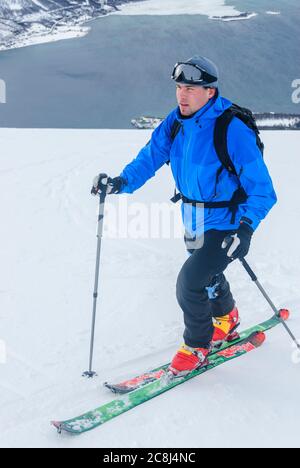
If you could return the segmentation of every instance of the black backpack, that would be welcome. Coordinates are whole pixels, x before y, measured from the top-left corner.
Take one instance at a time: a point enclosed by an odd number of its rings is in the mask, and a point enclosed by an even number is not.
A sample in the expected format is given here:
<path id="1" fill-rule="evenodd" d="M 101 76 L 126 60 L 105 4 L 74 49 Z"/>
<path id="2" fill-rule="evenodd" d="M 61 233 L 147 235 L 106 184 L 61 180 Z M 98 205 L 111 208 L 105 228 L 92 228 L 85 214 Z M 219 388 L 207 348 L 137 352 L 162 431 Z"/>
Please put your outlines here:
<path id="1" fill-rule="evenodd" d="M 216 152 L 220 161 L 221 165 L 216 174 L 216 186 L 220 175 L 224 168 L 230 173 L 238 177 L 242 174 L 237 173 L 228 151 L 227 142 L 227 134 L 229 125 L 233 118 L 236 117 L 240 119 L 246 125 L 253 130 L 256 136 L 256 143 L 263 157 L 264 149 L 264 145 L 260 138 L 260 133 L 253 114 L 249 109 L 241 107 L 233 103 L 221 116 L 217 118 L 214 131 L 214 144 Z M 239 204 L 244 203 L 248 197 L 240 183 L 239 188 L 235 191 L 231 200 L 230 201 L 212 202 L 206 202 L 193 200 L 189 199 L 180 193 L 175 193 L 171 200 L 171 201 L 175 203 L 181 199 L 185 203 L 197 204 L 202 204 L 204 208 L 221 208 L 228 207 L 232 213 L 231 223 L 235 224 L 235 217 Z M 174 141 L 181 128 L 182 124 L 176 119 L 173 124 L 171 130 L 171 140 Z"/>

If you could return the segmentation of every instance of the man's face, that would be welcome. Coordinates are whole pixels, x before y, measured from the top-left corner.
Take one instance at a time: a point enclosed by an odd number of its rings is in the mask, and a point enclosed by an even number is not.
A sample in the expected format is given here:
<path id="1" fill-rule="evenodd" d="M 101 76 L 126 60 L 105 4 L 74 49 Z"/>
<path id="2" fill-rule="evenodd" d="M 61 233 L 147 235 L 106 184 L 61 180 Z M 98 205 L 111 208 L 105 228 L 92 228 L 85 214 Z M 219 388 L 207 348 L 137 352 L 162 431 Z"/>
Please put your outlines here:
<path id="1" fill-rule="evenodd" d="M 209 88 L 204 88 L 200 86 L 195 86 L 184 84 L 179 84 L 179 82 L 176 86 L 176 96 L 180 111 L 183 116 L 188 116 L 193 114 L 199 110 L 208 103 L 209 99 L 211 99 L 215 94 L 216 90 Z"/>

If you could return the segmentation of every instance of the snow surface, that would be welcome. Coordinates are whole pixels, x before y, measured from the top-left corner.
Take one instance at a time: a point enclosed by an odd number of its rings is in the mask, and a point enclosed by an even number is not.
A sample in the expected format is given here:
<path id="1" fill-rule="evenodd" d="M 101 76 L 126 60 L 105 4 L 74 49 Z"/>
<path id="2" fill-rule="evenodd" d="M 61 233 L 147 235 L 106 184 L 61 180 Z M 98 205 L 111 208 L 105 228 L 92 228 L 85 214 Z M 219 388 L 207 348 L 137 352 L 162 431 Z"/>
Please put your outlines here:
<path id="1" fill-rule="evenodd" d="M 18 42 L 9 47 L 5 45 L 0 45 L 0 50 L 6 50 L 16 48 L 27 47 L 33 45 L 42 44 L 51 42 L 55 42 L 67 39 L 71 39 L 78 38 L 86 36 L 89 32 L 91 28 L 87 27 L 78 25 L 65 25 L 67 26 L 60 25 L 58 29 L 53 28 L 49 34 L 49 29 L 46 29 L 44 25 L 38 23 L 34 24 L 34 22 L 30 29 L 30 34 L 27 34 L 18 38 Z M 2 34 L 1 30 L 0 34 Z"/>
<path id="2" fill-rule="evenodd" d="M 299 395 L 300 369 L 299 358 L 282 326 L 268 333 L 266 344 L 261 349 L 199 377 L 79 437 L 59 436 L 49 423 L 51 419 L 71 418 L 114 398 L 102 385 L 104 380 L 114 381 L 147 370 L 169 360 L 182 340 L 182 315 L 175 298 L 175 285 L 177 274 L 186 257 L 182 240 L 111 238 L 103 238 L 94 366 L 100 376 L 88 382 L 81 377 L 82 371 L 87 370 L 92 306 L 98 201 L 89 194 L 92 179 L 100 170 L 116 175 L 148 140 L 151 132 L 142 130 L 28 130 L 0 129 L 1 238 L 0 249 L 0 447 L 9 447 L 299 447 Z M 280 200 L 256 233 L 248 260 L 278 307 L 289 307 L 293 313 L 289 325 L 300 338 L 299 170 L 300 132 L 261 132 L 266 145 L 266 159 Z M 237 261 L 226 270 L 246 328 L 271 316 L 271 310 Z M 109 203 L 117 208 L 121 198 L 135 210 L 138 206 L 149 209 L 151 202 L 166 202 L 172 193 L 173 186 L 169 168 L 165 167 L 142 188 L 131 196 L 112 196 Z M 113 223 L 113 210 L 106 217 L 107 224 Z M 133 219 L 133 211 L 127 215 Z"/>
<path id="3" fill-rule="evenodd" d="M 47 11 L 48 9 L 47 7 L 43 5 L 40 1 L 36 0 L 32 0 L 34 4 Z"/>
<path id="4" fill-rule="evenodd" d="M 233 6 L 225 4 L 225 0 L 164 0 L 163 2 L 160 0 L 144 0 L 146 1 L 136 3 L 134 2 L 127 4 L 120 5 L 120 11 L 112 14 L 125 15 L 166 15 L 199 14 L 209 16 L 238 15 L 241 13 Z"/>

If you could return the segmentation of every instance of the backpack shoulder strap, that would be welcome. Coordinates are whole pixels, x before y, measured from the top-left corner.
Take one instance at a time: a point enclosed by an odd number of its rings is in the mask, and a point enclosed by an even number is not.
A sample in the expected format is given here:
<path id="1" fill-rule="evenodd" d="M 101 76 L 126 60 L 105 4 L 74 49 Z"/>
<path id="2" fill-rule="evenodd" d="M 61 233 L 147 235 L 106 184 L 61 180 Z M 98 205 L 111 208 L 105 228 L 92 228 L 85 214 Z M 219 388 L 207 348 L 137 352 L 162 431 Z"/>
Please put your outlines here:
<path id="1" fill-rule="evenodd" d="M 214 131 L 214 144 L 217 155 L 223 167 L 225 167 L 231 174 L 237 175 L 234 165 L 231 159 L 228 151 L 227 142 L 227 134 L 229 125 L 235 115 L 231 107 L 225 111 L 222 115 L 217 118 Z"/>
<path id="2" fill-rule="evenodd" d="M 180 122 L 176 119 L 175 119 L 172 125 L 171 130 L 171 138 L 172 144 L 180 130 L 181 126 L 182 126 L 181 122 Z"/>
<path id="3" fill-rule="evenodd" d="M 224 167 L 231 173 L 238 176 L 236 170 L 228 152 L 227 139 L 228 127 L 233 118 L 236 117 L 244 123 L 249 128 L 254 131 L 256 138 L 256 143 L 263 157 L 264 149 L 264 145 L 259 135 L 260 133 L 253 113 L 249 109 L 241 107 L 236 104 L 232 104 L 222 115 L 217 118 L 214 131 L 214 146 L 219 159 L 223 167 Z"/>
<path id="4" fill-rule="evenodd" d="M 170 136 L 171 138 L 171 143 L 173 144 L 174 141 L 182 126 L 181 122 L 179 121 L 175 118 L 175 119 L 172 125 L 171 130 Z M 168 165 L 170 164 L 170 160 L 165 163 Z"/>

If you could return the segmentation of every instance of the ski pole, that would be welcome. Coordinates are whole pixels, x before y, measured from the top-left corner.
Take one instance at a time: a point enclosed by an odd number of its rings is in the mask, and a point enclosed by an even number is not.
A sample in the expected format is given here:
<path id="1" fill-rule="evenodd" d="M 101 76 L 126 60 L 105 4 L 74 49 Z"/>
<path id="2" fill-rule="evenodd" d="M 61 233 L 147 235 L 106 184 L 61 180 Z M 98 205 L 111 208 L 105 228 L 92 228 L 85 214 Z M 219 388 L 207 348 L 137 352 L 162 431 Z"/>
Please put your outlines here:
<path id="1" fill-rule="evenodd" d="M 246 258 L 242 258 L 238 259 L 240 260 L 243 266 L 249 275 L 260 291 L 271 307 L 275 314 L 281 322 L 282 324 L 285 328 L 287 332 L 296 345 L 299 350 L 300 350 L 300 345 L 292 332 L 288 326 L 285 322 L 285 321 L 281 314 L 280 310 L 278 310 L 262 286 L 257 277 L 245 259 Z M 287 313 L 286 318 L 287 319 L 288 318 L 288 314 Z"/>
<path id="2" fill-rule="evenodd" d="M 93 304 L 92 325 L 91 332 L 90 349 L 89 366 L 89 370 L 81 374 L 85 377 L 92 378 L 96 376 L 96 372 L 92 371 L 92 366 L 94 346 L 95 328 L 96 315 L 98 292 L 99 275 L 100 263 L 101 245 L 103 228 L 104 214 L 104 207 L 106 195 L 106 191 L 100 192 L 99 197 L 100 202 L 99 203 L 98 227 L 97 230 L 97 249 L 96 258 L 95 279 L 93 297 Z"/>

